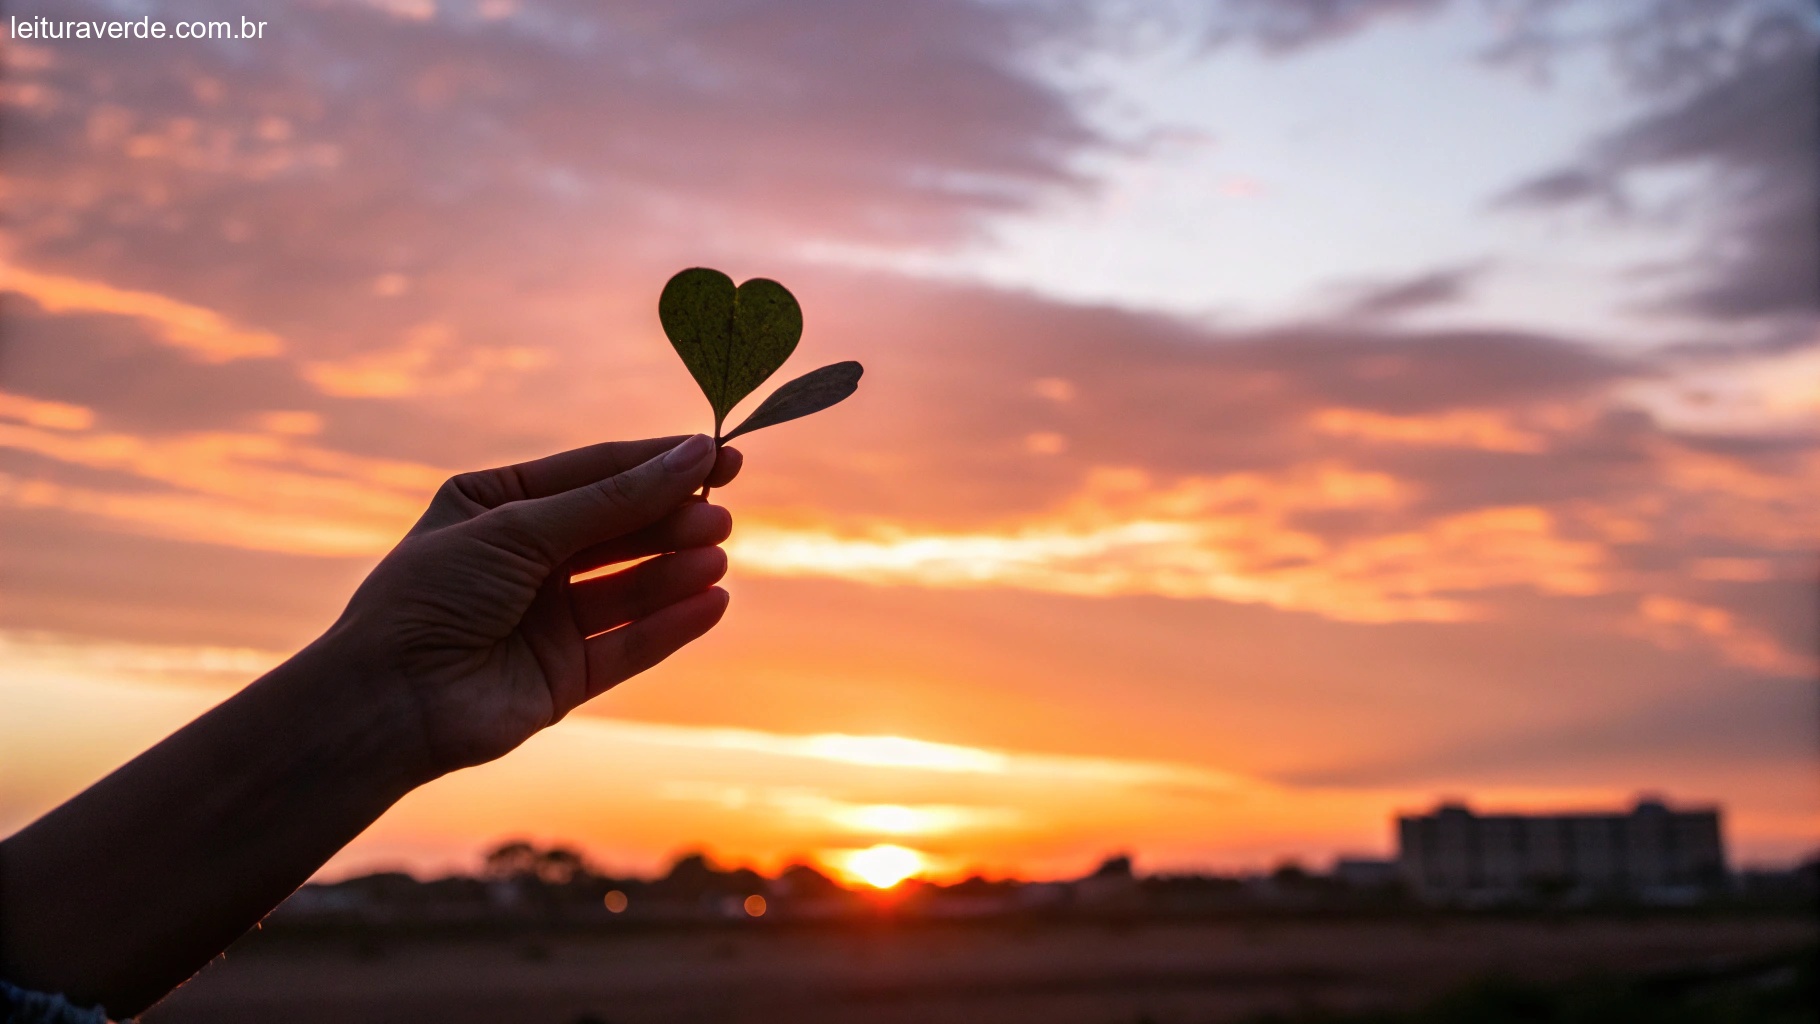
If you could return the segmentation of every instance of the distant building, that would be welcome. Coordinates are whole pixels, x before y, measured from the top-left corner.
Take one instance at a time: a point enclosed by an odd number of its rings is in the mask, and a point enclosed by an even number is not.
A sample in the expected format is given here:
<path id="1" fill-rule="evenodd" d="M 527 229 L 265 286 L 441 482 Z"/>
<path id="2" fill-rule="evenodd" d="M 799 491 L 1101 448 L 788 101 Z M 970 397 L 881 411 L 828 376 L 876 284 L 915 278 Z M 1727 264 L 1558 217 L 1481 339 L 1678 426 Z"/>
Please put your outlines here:
<path id="1" fill-rule="evenodd" d="M 1478 905 L 1544 899 L 1578 902 L 1619 898 L 1657 904 L 1696 903 L 1722 886 L 1726 872 L 1718 809 L 1672 810 L 1656 800 L 1642 800 L 1628 814 L 1480 815 L 1459 804 L 1444 804 L 1429 814 L 1398 818 L 1399 866 L 1406 882 L 1417 896 L 1430 902 Z"/>

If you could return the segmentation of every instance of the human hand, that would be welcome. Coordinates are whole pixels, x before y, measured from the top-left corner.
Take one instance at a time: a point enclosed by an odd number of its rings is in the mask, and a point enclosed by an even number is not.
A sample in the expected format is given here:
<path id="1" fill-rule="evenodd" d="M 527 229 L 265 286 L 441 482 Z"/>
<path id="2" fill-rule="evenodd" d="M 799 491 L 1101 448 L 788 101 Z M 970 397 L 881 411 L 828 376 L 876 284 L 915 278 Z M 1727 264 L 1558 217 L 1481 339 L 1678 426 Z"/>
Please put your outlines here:
<path id="1" fill-rule="evenodd" d="M 691 495 L 702 484 L 725 485 L 739 472 L 741 456 L 698 435 L 595 445 L 520 465 L 456 476 L 440 490 L 419 522 L 367 577 L 335 624 L 311 646 L 0 844 L 0 976 L 130 1017 L 170 991 L 251 926 L 410 790 L 448 771 L 499 757 L 588 699 L 652 665 L 714 626 L 726 607 L 724 554 L 716 547 L 732 529 L 729 513 Z M 571 584 L 571 575 L 654 555 L 632 568 Z"/>
<path id="2" fill-rule="evenodd" d="M 458 475 L 442 486 L 422 518 L 360 585 L 342 616 L 317 645 L 402 721 L 401 735 L 421 737 L 421 749 L 408 751 L 425 779 L 501 756 L 589 699 L 657 663 L 719 622 L 729 596 L 715 585 L 727 569 L 726 555 L 716 546 L 731 533 L 728 511 L 691 496 L 699 486 L 725 486 L 741 468 L 741 453 L 698 435 L 598 444 L 519 465 Z M 571 583 L 571 576 L 650 555 L 659 556 L 611 574 Z"/>

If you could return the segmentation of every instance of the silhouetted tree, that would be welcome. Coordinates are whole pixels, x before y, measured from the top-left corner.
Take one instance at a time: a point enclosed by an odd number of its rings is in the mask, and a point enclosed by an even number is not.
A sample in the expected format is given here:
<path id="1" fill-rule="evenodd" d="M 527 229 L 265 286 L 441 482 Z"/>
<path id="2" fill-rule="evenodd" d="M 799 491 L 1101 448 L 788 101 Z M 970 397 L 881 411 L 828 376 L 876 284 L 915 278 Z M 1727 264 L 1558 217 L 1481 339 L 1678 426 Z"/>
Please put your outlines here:
<path id="1" fill-rule="evenodd" d="M 549 885 L 567 885 L 584 878 L 591 873 L 581 853 L 569 847 L 557 846 L 541 851 L 535 869 L 538 878 Z"/>
<path id="2" fill-rule="evenodd" d="M 583 856 L 573 848 L 559 845 L 541 849 L 528 841 L 514 840 L 502 844 L 485 855 L 483 876 L 491 880 L 535 881 L 554 886 L 564 886 L 588 878 L 592 873 Z"/>
<path id="3" fill-rule="evenodd" d="M 845 891 L 837 882 L 807 864 L 791 864 L 780 873 L 773 887 L 777 892 L 788 897 L 810 899 L 841 894 Z"/>
<path id="4" fill-rule="evenodd" d="M 534 875 L 537 856 L 536 848 L 529 842 L 520 839 L 503 843 L 487 853 L 484 858 L 483 877 L 494 880 L 512 880 Z"/>

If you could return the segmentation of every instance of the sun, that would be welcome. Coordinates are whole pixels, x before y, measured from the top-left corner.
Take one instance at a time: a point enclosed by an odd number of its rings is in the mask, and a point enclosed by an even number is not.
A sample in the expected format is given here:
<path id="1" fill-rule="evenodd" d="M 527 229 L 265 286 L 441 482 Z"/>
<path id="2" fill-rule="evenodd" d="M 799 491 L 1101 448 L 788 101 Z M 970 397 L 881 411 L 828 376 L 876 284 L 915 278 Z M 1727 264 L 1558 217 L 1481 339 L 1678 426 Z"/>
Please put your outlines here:
<path id="1" fill-rule="evenodd" d="M 847 871 L 875 888 L 887 889 L 922 871 L 926 867 L 924 855 L 915 850 L 892 844 L 881 844 L 852 852 L 845 857 L 843 866 Z"/>

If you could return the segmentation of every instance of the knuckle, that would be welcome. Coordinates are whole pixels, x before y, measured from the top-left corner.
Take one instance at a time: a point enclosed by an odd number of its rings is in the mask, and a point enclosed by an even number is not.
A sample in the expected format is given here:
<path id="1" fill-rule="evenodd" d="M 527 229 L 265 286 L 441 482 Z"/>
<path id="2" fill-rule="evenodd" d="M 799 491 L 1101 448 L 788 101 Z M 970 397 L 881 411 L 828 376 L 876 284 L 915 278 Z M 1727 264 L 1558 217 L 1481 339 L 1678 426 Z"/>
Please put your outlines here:
<path id="1" fill-rule="evenodd" d="M 444 484 L 441 491 L 476 501 L 483 501 L 489 494 L 490 490 L 487 486 L 482 472 L 465 472 L 451 476 Z"/>
<path id="2" fill-rule="evenodd" d="M 551 561 L 552 557 L 545 533 L 529 510 L 515 504 L 507 504 L 492 510 L 476 522 L 483 526 L 483 539 L 491 546 L 525 560 L 541 563 Z"/>
<path id="3" fill-rule="evenodd" d="M 638 512 L 644 503 L 644 495 L 641 488 L 628 478 L 632 474 L 622 473 L 603 479 L 593 490 L 605 511 L 611 514 L 623 515 Z"/>
<path id="4" fill-rule="evenodd" d="M 524 497 L 523 488 L 519 486 L 513 474 L 498 469 L 488 469 L 461 473 L 451 477 L 444 485 L 443 489 L 486 508 L 492 508 Z"/>
<path id="5" fill-rule="evenodd" d="M 474 500 L 465 493 L 459 482 L 459 477 L 451 477 L 443 482 L 432 496 L 429 507 L 432 512 L 441 513 L 461 513 L 469 511 L 475 504 Z"/>

